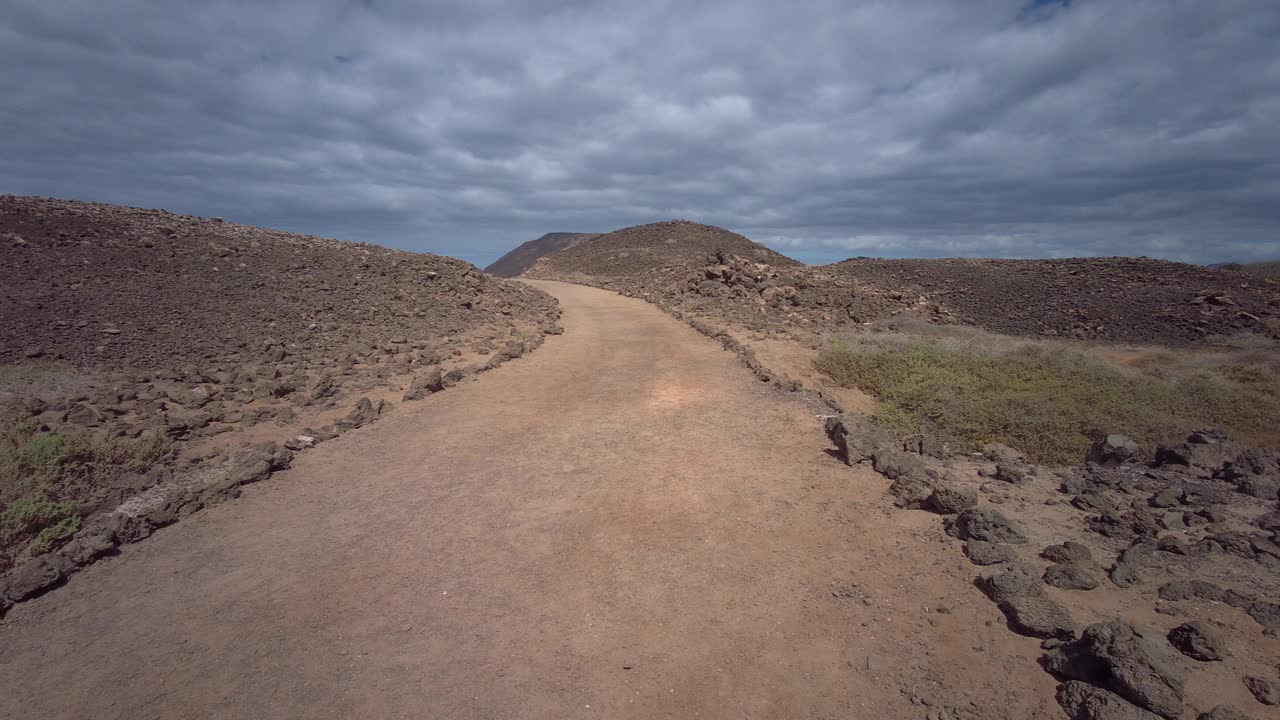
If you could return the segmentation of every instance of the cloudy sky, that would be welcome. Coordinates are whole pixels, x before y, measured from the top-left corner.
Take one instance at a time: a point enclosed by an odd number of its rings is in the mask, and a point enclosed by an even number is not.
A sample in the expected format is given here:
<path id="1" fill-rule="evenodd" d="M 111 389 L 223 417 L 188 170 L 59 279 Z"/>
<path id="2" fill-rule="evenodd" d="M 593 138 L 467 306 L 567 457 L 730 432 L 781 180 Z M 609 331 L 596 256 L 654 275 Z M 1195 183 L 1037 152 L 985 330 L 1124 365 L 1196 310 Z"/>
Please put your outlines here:
<path id="1" fill-rule="evenodd" d="M 540 0 L 249 0 L 5 0 L 0 42 L 0 192 L 87 199 L 171 210 L 454 255 L 483 265 L 517 244 L 549 231 L 599 231 L 675 217 L 726 226 L 813 263 L 856 255 L 1036 257 L 1124 253 L 1207 262 L 1280 257 L 1280 4 L 1274 0 L 905 0 L 890 2 L 741 0 L 736 2 Z"/>

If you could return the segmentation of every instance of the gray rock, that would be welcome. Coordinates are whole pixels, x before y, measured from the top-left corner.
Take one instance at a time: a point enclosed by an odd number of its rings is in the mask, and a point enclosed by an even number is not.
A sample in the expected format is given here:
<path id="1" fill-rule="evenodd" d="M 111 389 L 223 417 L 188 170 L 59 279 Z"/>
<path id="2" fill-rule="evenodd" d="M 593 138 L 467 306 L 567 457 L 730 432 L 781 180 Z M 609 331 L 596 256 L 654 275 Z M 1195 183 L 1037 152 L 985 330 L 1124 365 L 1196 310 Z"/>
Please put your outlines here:
<path id="1" fill-rule="evenodd" d="M 1167 508 L 1178 507 L 1181 503 L 1181 499 L 1183 491 L 1181 487 L 1171 486 L 1157 492 L 1152 495 L 1149 501 L 1152 507 L 1163 508 Z"/>
<path id="2" fill-rule="evenodd" d="M 908 509 L 923 509 L 934 490 L 934 486 L 917 475 L 900 477 L 894 480 L 887 491 L 895 498 L 894 502 L 897 507 Z"/>
<path id="3" fill-rule="evenodd" d="M 1167 635 L 1169 642 L 1186 656 L 1205 662 L 1222 660 L 1226 654 L 1224 638 L 1218 630 L 1208 623 L 1193 620 L 1171 629 Z"/>
<path id="4" fill-rule="evenodd" d="M 1048 546 L 1041 552 L 1041 556 L 1055 563 L 1074 563 L 1086 566 L 1092 565 L 1094 561 L 1090 548 L 1078 542 L 1068 540 L 1061 544 Z"/>
<path id="5" fill-rule="evenodd" d="M 946 532 L 953 537 L 964 540 L 980 540 L 990 542 L 1020 544 L 1028 542 L 1025 533 L 1019 524 L 995 510 L 974 507 L 966 509 L 948 522 Z"/>
<path id="6" fill-rule="evenodd" d="M 1081 641 L 1106 672 L 1106 686 L 1121 696 L 1139 706 L 1171 720 L 1178 718 L 1182 715 L 1185 681 L 1185 672 L 1168 645 L 1160 641 L 1150 632 L 1120 621 L 1112 621 L 1093 625 L 1087 628 Z"/>
<path id="7" fill-rule="evenodd" d="M 1019 486 L 1029 484 L 1034 478 L 1034 474 L 1030 469 L 1022 465 L 1003 463 L 996 465 L 993 475 L 994 479 Z"/>
<path id="8" fill-rule="evenodd" d="M 1075 635 L 1076 627 L 1073 619 L 1066 608 L 1047 597 L 1038 595 L 1024 595 L 1011 598 L 998 605 L 1009 621 L 1011 629 L 1018 633 L 1032 637 L 1045 638 L 1069 638 Z"/>
<path id="9" fill-rule="evenodd" d="M 984 566 L 1006 562 L 1011 562 L 1016 559 L 1016 554 L 1010 545 L 992 543 L 984 541 L 973 540 L 966 543 L 965 552 L 968 557 L 975 565 Z"/>
<path id="10" fill-rule="evenodd" d="M 941 514 L 957 514 L 966 509 L 977 506 L 977 493 L 971 489 L 939 484 L 935 486 L 926 503 L 927 507 Z"/>
<path id="11" fill-rule="evenodd" d="M 1022 563 L 1012 563 L 1005 571 L 980 580 L 978 585 L 997 605 L 1005 615 L 1014 631 L 1028 636 L 1044 638 L 1072 638 L 1075 633 L 1075 624 L 1068 611 L 1047 596 L 1034 568 Z"/>
<path id="12" fill-rule="evenodd" d="M 1246 676 L 1243 680 L 1246 687 L 1260 703 L 1271 706 L 1280 705 L 1280 684 L 1272 680 L 1255 676 Z"/>
<path id="13" fill-rule="evenodd" d="M 428 372 L 415 377 L 409 389 L 403 397 L 403 401 L 412 401 L 421 399 L 432 393 L 442 391 L 445 387 L 442 370 L 437 367 Z"/>
<path id="14" fill-rule="evenodd" d="M 1060 686 L 1057 695 L 1057 700 L 1066 712 L 1069 720 L 1158 720 L 1158 716 L 1134 705 L 1123 698 L 1107 690 L 1079 681 L 1072 680 Z"/>
<path id="15" fill-rule="evenodd" d="M 872 456 L 873 468 L 879 473 L 892 480 L 901 477 L 918 477 L 924 475 L 924 466 L 922 460 L 918 457 L 893 448 L 881 448 L 874 451 Z"/>
<path id="16" fill-rule="evenodd" d="M 1199 714 L 1196 720 L 1252 720 L 1231 705 L 1217 705 L 1212 710 Z"/>
<path id="17" fill-rule="evenodd" d="M 1024 454 L 1015 449 L 1003 444 L 994 443 L 983 446 L 982 453 L 988 460 L 998 463 L 1015 464 L 1020 464 L 1025 462 L 1025 458 Z"/>
<path id="18" fill-rule="evenodd" d="M 1087 566 L 1073 562 L 1057 563 L 1047 568 L 1043 576 L 1044 582 L 1049 585 L 1063 589 L 1090 590 L 1097 588 L 1099 583 Z"/>
<path id="19" fill-rule="evenodd" d="M 35 596 L 55 586 L 65 578 L 67 569 L 62 558 L 50 554 L 46 554 L 35 558 L 17 567 L 5 577 L 0 579 L 0 598 L 12 605 Z"/>
<path id="20" fill-rule="evenodd" d="M 1092 444 L 1086 456 L 1086 461 L 1091 462 L 1104 466 L 1112 467 L 1136 461 L 1139 455 L 1140 449 L 1136 442 L 1124 435 L 1112 434 L 1099 439 Z"/>

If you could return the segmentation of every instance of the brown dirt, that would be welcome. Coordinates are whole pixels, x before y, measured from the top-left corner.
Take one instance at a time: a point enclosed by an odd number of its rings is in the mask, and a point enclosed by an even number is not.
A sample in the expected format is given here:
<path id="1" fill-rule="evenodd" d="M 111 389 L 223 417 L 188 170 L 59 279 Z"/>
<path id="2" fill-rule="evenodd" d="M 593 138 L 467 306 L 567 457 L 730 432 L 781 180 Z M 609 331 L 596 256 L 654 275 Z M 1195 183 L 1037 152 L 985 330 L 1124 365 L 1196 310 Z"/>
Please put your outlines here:
<path id="1" fill-rule="evenodd" d="M 410 341 L 433 340 L 486 327 L 507 327 L 512 319 L 538 323 L 550 309 L 550 299 L 522 285 L 494 279 L 465 262 L 444 257 L 288 233 L 153 210 L 30 197 L 0 196 L 0 245 L 6 261 L 0 264 L 0 364 L 35 356 L 87 366 L 153 368 L 257 361 L 266 346 L 281 345 L 293 355 L 327 359 L 365 351 L 391 338 L 404 337 Z"/>
<path id="2" fill-rule="evenodd" d="M 575 233 L 555 232 L 545 234 L 537 239 L 526 242 L 504 255 L 483 270 L 488 273 L 504 277 L 515 277 L 530 269 L 537 260 L 545 255 L 565 249 L 599 236 L 599 233 Z"/>
<path id="3" fill-rule="evenodd" d="M 566 332 L 529 356 L 307 452 L 273 482 L 246 487 L 243 498 L 204 511 L 74 576 L 66 587 L 13 608 L 0 626 L 0 717 L 134 718 L 669 717 L 920 718 L 937 709 L 954 718 L 1057 718 L 1053 678 L 1034 669 L 1038 641 L 1009 634 L 998 611 L 972 585 L 973 570 L 931 514 L 893 511 L 881 476 L 830 458 L 811 406 L 757 381 L 714 343 L 640 301 L 584 287 L 544 284 L 563 303 Z"/>

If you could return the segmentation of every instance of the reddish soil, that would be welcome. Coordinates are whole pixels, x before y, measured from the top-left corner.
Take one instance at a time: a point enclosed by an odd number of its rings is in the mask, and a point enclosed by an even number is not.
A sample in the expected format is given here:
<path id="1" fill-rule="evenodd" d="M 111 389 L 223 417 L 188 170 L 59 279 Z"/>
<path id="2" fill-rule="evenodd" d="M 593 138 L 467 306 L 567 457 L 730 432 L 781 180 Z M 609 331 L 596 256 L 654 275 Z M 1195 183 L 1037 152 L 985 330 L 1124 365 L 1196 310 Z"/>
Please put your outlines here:
<path id="1" fill-rule="evenodd" d="M 973 587 L 971 567 L 931 514 L 895 512 L 884 491 L 889 482 L 867 469 L 850 469 L 828 455 L 813 407 L 758 381 L 713 342 L 647 304 L 590 288 L 547 284 L 564 306 L 565 335 L 550 338 L 540 351 L 307 452 L 271 482 L 246 487 L 244 497 L 197 514 L 72 577 L 67 586 L 13 608 L 0 626 L 0 716 L 137 718 L 637 717 L 872 717 L 1057 718 L 1053 678 L 1033 669 L 1039 641 L 1008 633 L 998 610 Z"/>

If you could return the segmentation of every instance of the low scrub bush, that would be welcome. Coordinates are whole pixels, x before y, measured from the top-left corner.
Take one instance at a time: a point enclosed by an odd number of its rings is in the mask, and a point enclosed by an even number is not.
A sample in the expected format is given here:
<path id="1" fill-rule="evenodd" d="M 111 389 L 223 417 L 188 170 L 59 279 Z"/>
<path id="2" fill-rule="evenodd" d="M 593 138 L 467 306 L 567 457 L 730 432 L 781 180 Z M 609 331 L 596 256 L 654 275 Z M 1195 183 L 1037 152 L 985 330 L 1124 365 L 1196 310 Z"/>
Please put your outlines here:
<path id="1" fill-rule="evenodd" d="M 924 335 L 895 332 L 874 333 L 837 340 L 820 352 L 815 366 L 843 386 L 861 388 L 880 399 L 879 419 L 900 433 L 912 433 L 925 426 L 934 426 L 975 448 L 994 441 L 1018 448 L 1040 463 L 1073 463 L 1082 460 L 1094 431 L 1123 433 L 1148 446 L 1181 440 L 1189 431 L 1205 427 L 1222 427 L 1245 444 L 1270 446 L 1280 442 L 1280 363 L 1273 353 L 1155 354 L 1145 367 L 1123 367 L 1066 343 L 1014 339 L 968 329 Z"/>
<path id="2" fill-rule="evenodd" d="M 155 464 L 164 461 L 170 450 L 169 441 L 155 436 L 136 439 L 96 437 L 87 433 L 41 432 L 32 423 L 13 423 L 0 428 L 0 571 L 4 571 L 23 556 L 39 554 L 57 548 L 79 530 L 84 502 L 94 489 L 108 483 L 124 472 L 143 472 Z"/>

